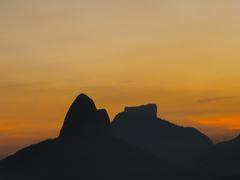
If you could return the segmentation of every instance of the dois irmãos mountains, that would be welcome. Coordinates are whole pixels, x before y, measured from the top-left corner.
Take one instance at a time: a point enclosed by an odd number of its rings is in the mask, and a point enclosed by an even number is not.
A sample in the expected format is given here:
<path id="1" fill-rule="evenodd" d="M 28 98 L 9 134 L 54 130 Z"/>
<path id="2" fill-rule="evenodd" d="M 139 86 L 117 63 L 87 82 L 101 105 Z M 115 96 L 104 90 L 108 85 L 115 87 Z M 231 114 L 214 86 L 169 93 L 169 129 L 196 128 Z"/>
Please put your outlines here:
<path id="1" fill-rule="evenodd" d="M 157 106 L 154 104 L 149 104 L 136 107 L 126 107 L 124 111 L 118 114 L 111 123 L 108 115 L 106 109 L 97 109 L 93 100 L 81 93 L 72 104 L 66 115 L 62 128 L 58 137 L 54 139 L 50 139 L 27 147 L 8 157 L 0 161 L 0 180 L 19 180 L 33 179 L 40 180 L 77 179 L 81 180 L 92 179 L 121 180 L 125 179 L 148 180 L 172 180 L 189 179 L 216 180 L 220 179 L 229 180 L 240 180 L 240 136 L 230 141 L 217 144 L 213 144 L 211 140 L 205 135 L 196 129 L 188 127 L 182 127 L 171 123 L 157 117 Z"/>

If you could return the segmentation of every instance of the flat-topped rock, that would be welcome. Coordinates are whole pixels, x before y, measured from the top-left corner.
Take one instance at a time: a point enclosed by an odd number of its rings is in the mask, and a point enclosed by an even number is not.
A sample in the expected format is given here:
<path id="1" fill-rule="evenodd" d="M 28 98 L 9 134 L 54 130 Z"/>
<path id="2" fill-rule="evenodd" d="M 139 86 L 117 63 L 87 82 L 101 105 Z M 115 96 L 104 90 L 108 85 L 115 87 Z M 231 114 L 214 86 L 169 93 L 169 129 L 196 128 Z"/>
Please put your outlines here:
<path id="1" fill-rule="evenodd" d="M 157 105 L 155 104 L 149 104 L 145 105 L 130 107 L 125 107 L 124 112 L 125 113 L 134 113 L 147 114 L 155 116 L 157 116 Z"/>

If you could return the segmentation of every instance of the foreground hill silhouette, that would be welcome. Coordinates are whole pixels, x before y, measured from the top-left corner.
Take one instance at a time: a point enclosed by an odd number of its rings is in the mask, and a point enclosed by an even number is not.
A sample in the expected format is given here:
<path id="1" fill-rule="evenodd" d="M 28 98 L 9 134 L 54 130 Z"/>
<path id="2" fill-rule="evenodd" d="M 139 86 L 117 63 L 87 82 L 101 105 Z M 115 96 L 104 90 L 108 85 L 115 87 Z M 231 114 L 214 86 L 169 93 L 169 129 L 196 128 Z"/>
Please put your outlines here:
<path id="1" fill-rule="evenodd" d="M 217 144 L 207 152 L 203 158 L 202 165 L 206 170 L 207 172 L 213 176 L 218 177 L 218 179 L 230 179 L 228 180 L 234 179 L 239 180 L 240 178 L 240 135 L 237 136 L 237 137 L 229 141 L 223 142 Z"/>
<path id="2" fill-rule="evenodd" d="M 240 161 L 239 153 L 240 142 L 239 137 L 233 140 L 215 145 L 212 142 L 209 138 L 194 128 L 186 128 L 175 125 L 167 121 L 157 118 L 157 109 L 156 105 L 152 104 L 136 107 L 127 107 L 124 112 L 118 114 L 111 125 L 106 109 L 97 109 L 92 99 L 81 93 L 72 104 L 66 116 L 61 130 L 59 136 L 55 139 L 50 139 L 27 147 L 8 157 L 0 162 L 0 179 L 7 180 L 45 179 L 43 180 L 62 179 L 111 179 L 118 180 L 122 179 L 171 180 L 187 179 L 191 180 L 204 179 L 221 179 L 232 180 L 239 179 Z"/>

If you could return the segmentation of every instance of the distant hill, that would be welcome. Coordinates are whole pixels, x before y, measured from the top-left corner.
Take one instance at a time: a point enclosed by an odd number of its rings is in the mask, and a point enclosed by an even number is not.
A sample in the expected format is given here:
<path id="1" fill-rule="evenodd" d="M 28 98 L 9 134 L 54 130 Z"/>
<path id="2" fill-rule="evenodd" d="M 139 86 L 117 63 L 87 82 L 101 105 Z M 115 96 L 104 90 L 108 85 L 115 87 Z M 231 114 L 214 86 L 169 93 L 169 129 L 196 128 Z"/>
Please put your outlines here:
<path id="1" fill-rule="evenodd" d="M 182 127 L 171 123 L 165 120 L 161 119 L 157 117 L 157 106 L 154 104 L 145 105 L 136 107 L 126 107 L 124 112 L 119 113 L 114 119 L 112 123 L 112 131 L 115 136 L 120 138 L 126 141 L 131 144 L 135 145 L 154 154 L 160 158 L 171 162 L 178 163 L 184 163 L 192 161 L 197 155 L 204 153 L 213 146 L 212 142 L 208 137 L 197 130 L 193 128 L 187 127 Z"/>

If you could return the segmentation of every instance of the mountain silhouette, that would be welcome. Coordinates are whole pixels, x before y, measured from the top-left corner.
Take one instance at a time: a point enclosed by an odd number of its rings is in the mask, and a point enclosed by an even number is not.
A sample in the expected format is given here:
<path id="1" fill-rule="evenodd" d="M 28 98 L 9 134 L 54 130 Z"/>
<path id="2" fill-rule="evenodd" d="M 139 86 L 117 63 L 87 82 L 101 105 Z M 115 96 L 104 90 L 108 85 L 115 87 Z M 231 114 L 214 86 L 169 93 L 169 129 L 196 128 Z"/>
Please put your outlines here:
<path id="1" fill-rule="evenodd" d="M 205 156 L 206 157 L 202 157 L 203 162 L 202 163 L 202 167 L 206 168 L 206 171 L 213 176 L 218 177 L 218 179 L 230 179 L 230 180 L 234 179 L 239 180 L 240 178 L 240 135 L 237 136 L 237 137 L 231 140 L 224 142 L 219 143 L 217 144 L 212 148 L 208 152 Z"/>
<path id="2" fill-rule="evenodd" d="M 145 179 L 157 179 L 161 178 L 170 179 L 175 179 L 176 176 L 183 176 L 183 173 L 173 165 L 159 159 L 152 154 L 144 151 L 134 146 L 124 142 L 112 136 L 110 132 L 110 122 L 106 110 L 97 110 L 93 101 L 85 95 L 81 94 L 76 99 L 71 106 L 66 116 L 62 129 L 58 138 L 44 141 L 30 146 L 19 151 L 15 154 L 1 161 L 0 162 L 0 176 L 6 180 L 25 179 L 92 179 L 124 179 L 128 178 Z"/>
<path id="3" fill-rule="evenodd" d="M 110 120 L 106 110 L 104 109 L 99 110 L 97 109 L 93 100 L 84 94 L 80 94 L 72 104 L 65 118 L 63 126 L 60 132 L 59 138 L 69 138 L 78 137 L 84 135 L 92 135 L 99 132 L 104 131 L 110 127 Z"/>
<path id="4" fill-rule="evenodd" d="M 179 126 L 157 117 L 157 107 L 154 103 L 141 106 L 133 107 L 126 107 L 124 111 L 118 114 L 114 119 L 112 123 L 112 131 L 115 136 L 124 140 L 131 144 L 133 144 L 154 154 L 160 158 L 172 162 L 179 163 L 183 162 L 192 161 L 194 157 L 204 152 L 213 146 L 212 141 L 208 137 L 197 130 L 193 128 Z"/>
<path id="5" fill-rule="evenodd" d="M 76 179 L 93 180 L 97 179 L 112 180 L 132 179 L 143 180 L 216 180 L 220 179 L 227 180 L 239 179 L 240 159 L 239 153 L 240 147 L 240 136 L 232 140 L 214 145 L 208 137 L 197 130 L 193 128 L 179 126 L 157 117 L 157 107 L 154 103 L 135 107 L 126 107 L 124 111 L 118 114 L 111 123 L 106 110 L 102 109 L 97 109 L 93 100 L 84 94 L 80 94 L 73 102 L 68 111 L 58 137 L 54 139 L 49 139 L 39 143 L 31 145 L 0 161 L 0 180 L 54 180 L 69 180 Z"/>

